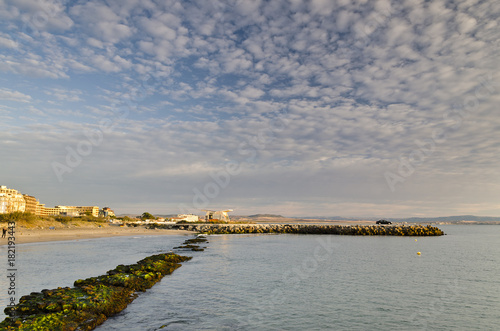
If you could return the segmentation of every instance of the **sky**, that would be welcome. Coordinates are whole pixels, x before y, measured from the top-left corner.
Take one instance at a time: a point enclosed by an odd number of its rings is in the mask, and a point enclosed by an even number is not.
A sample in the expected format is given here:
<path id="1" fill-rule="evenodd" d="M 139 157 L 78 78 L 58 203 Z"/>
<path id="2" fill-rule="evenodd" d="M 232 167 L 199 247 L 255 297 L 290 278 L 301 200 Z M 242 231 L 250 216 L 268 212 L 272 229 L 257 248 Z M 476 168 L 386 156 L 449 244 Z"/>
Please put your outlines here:
<path id="1" fill-rule="evenodd" d="M 298 0 L 205 0 L 201 1 L 151 0 L 0 0 L 0 184 L 34 196 L 47 205 L 92 205 L 112 207 L 117 214 L 150 212 L 156 214 L 192 213 L 202 215 L 202 209 L 234 209 L 233 215 L 272 213 L 287 216 L 402 217 L 424 217 L 460 215 L 500 216 L 500 117 L 498 113 L 500 82 L 500 2 L 493 0 L 434 1 Z"/>

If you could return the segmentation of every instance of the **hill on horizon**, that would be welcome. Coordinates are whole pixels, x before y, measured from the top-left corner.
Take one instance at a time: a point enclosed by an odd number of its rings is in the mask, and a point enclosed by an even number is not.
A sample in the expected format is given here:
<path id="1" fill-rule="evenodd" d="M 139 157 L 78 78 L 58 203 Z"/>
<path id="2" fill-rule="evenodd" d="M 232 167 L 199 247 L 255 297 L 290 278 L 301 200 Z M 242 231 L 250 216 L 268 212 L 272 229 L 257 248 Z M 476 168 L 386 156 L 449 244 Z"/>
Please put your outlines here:
<path id="1" fill-rule="evenodd" d="M 281 215 L 271 214 L 254 214 L 252 215 L 246 216 L 244 217 L 253 218 L 260 218 L 264 217 L 269 218 L 285 218 L 285 217 Z"/>
<path id="2" fill-rule="evenodd" d="M 362 218 L 356 217 L 349 217 L 335 216 L 331 217 L 323 216 L 293 216 L 287 217 L 282 215 L 262 213 L 263 214 L 241 215 L 231 215 L 230 218 L 237 220 L 245 220 L 243 219 L 259 221 L 259 219 L 279 219 L 283 221 L 290 219 L 309 221 L 315 220 L 358 221 L 366 220 L 367 221 L 375 221 L 381 219 L 385 219 L 394 222 L 399 222 L 418 223 L 422 222 L 426 223 L 435 222 L 467 222 L 490 223 L 495 223 L 500 222 L 500 217 L 486 216 L 463 215 L 451 216 L 429 217 L 409 217 L 405 218 L 389 217 L 366 217 Z M 164 217 L 166 218 L 176 216 L 176 214 L 153 214 L 157 217 Z M 140 214 L 122 214 L 116 216 L 121 217 L 125 216 L 134 217 Z"/>
<path id="3" fill-rule="evenodd" d="M 500 217 L 483 216 L 465 215 L 459 215 L 457 216 L 431 217 L 422 218 L 424 217 L 399 218 L 391 218 L 388 220 L 399 222 L 403 221 L 410 222 L 427 222 L 431 221 L 436 222 L 458 222 L 462 221 L 481 222 L 500 222 Z"/>

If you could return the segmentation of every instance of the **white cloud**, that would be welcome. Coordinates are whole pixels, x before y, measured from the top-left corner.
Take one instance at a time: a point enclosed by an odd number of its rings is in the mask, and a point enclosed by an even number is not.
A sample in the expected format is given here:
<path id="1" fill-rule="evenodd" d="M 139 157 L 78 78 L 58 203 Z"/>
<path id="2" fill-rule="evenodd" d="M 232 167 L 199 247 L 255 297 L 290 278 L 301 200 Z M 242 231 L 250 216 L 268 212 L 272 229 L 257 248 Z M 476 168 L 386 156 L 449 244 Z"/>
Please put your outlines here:
<path id="1" fill-rule="evenodd" d="M 114 22 L 98 22 L 93 29 L 96 35 L 102 38 L 102 40 L 107 42 L 116 43 L 123 39 L 130 37 L 132 34 L 131 28 L 128 25 Z"/>
<path id="2" fill-rule="evenodd" d="M 103 55 L 95 55 L 91 60 L 91 61 L 96 68 L 105 72 L 117 72 L 121 71 L 121 66 L 117 64 L 107 57 Z"/>
<path id="3" fill-rule="evenodd" d="M 79 97 L 82 93 L 82 91 L 78 90 L 69 90 L 61 88 L 53 88 L 48 90 L 44 92 L 48 95 L 52 96 L 58 100 L 61 101 L 77 102 L 83 100 Z"/>
<path id="4" fill-rule="evenodd" d="M 0 99 L 3 100 L 19 102 L 24 103 L 30 103 L 32 99 L 31 96 L 25 94 L 18 91 L 14 91 L 7 89 L 0 89 Z"/>
<path id="5" fill-rule="evenodd" d="M 336 3 L 332 1 L 326 0 L 312 0 L 310 3 L 310 9 L 312 13 L 321 15 L 325 16 L 329 16 L 332 12 L 336 6 Z"/>
<path id="6" fill-rule="evenodd" d="M 81 24 L 83 29 L 89 31 L 93 38 L 102 41 L 112 43 L 116 43 L 131 36 L 133 32 L 131 28 L 127 23 L 126 18 L 122 18 L 113 11 L 109 6 L 95 1 L 91 1 L 83 5 L 79 5 L 73 6 L 70 10 L 71 16 Z"/>
<path id="7" fill-rule="evenodd" d="M 474 18 L 467 15 L 463 13 L 458 13 L 456 19 L 457 23 L 459 24 L 459 28 L 458 28 L 460 33 L 469 33 L 475 28 L 477 24 L 477 20 Z"/>
<path id="8" fill-rule="evenodd" d="M 56 0 L 14 0 L 16 1 L 7 0 L 6 3 L 7 3 L 11 13 L 17 13 L 8 17 L 8 19 L 13 19 L 20 18 L 24 27 L 32 31 L 46 31 L 61 32 L 70 29 L 73 25 L 73 21 L 67 15 L 65 11 L 66 9 L 64 4 Z"/>
<path id="9" fill-rule="evenodd" d="M 94 47 L 103 49 L 105 47 L 103 42 L 100 40 L 93 38 L 89 38 L 88 37 L 87 42 L 89 45 Z"/>
<path id="10" fill-rule="evenodd" d="M 255 88 L 250 86 L 247 86 L 241 93 L 241 95 L 246 98 L 253 99 L 258 99 L 264 95 L 266 93 L 260 89 Z"/>
<path id="11" fill-rule="evenodd" d="M 160 39 L 174 40 L 176 38 L 176 34 L 175 30 L 169 27 L 161 21 L 157 19 L 149 19 L 144 17 L 140 19 L 140 24 L 146 34 L 155 38 Z"/>
<path id="12" fill-rule="evenodd" d="M 8 48 L 17 49 L 19 46 L 19 44 L 15 41 L 7 37 L 0 35 L 0 48 Z"/>

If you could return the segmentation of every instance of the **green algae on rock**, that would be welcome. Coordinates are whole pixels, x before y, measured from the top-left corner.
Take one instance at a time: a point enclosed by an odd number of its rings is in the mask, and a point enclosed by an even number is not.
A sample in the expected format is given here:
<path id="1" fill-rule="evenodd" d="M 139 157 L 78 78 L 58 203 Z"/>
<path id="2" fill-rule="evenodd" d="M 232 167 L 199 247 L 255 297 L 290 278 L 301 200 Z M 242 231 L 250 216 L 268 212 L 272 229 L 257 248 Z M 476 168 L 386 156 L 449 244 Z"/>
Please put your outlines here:
<path id="1" fill-rule="evenodd" d="M 171 253 L 150 256 L 131 265 L 119 265 L 115 269 L 108 271 L 106 275 L 75 281 L 73 289 L 69 287 L 45 290 L 21 297 L 17 305 L 5 308 L 4 313 L 9 316 L 0 323 L 0 330 L 49 330 L 54 331 L 91 330 L 104 322 L 107 318 L 125 309 L 129 303 L 133 301 L 137 295 L 135 291 L 143 291 L 150 288 L 164 276 L 170 274 L 182 264 L 179 264 L 192 258 Z"/>

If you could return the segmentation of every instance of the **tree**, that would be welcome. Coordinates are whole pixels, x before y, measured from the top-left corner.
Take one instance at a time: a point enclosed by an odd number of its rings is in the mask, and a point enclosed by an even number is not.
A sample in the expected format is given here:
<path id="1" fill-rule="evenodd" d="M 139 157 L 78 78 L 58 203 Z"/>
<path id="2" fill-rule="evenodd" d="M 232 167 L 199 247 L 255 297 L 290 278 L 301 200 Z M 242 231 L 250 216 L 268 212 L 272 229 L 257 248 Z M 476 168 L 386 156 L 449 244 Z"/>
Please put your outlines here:
<path id="1" fill-rule="evenodd" d="M 151 214 L 147 212 L 144 212 L 141 217 L 142 220 L 151 219 L 156 219 L 156 217 L 155 217 Z"/>

